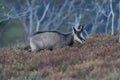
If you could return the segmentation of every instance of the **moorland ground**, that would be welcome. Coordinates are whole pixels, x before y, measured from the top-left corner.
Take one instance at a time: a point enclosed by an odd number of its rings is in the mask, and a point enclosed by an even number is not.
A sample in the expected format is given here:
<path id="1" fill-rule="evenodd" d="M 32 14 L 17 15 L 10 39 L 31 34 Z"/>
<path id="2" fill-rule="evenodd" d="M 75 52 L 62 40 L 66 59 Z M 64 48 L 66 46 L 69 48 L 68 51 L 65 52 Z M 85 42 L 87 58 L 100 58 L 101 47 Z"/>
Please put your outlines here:
<path id="1" fill-rule="evenodd" d="M 0 80 L 120 80 L 120 43 L 118 43 L 118 36 L 111 36 L 97 35 L 93 36 L 95 37 L 88 38 L 86 39 L 86 43 L 82 44 L 78 44 L 76 41 L 75 43 L 72 47 L 68 47 L 55 49 L 51 51 L 47 50 L 39 51 L 41 52 L 29 52 L 23 49 L 25 48 L 20 46 L 21 47 L 2 48 L 0 50 Z"/>

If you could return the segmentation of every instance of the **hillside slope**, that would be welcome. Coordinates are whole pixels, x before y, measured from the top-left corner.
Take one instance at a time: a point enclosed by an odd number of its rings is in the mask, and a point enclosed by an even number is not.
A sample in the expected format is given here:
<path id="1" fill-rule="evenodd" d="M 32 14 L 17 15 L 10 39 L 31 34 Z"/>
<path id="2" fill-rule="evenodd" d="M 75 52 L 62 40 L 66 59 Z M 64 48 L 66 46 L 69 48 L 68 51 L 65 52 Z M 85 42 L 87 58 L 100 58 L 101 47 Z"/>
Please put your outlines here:
<path id="1" fill-rule="evenodd" d="M 0 49 L 0 79 L 3 80 L 48 80 L 120 80 L 120 43 L 118 43 L 118 37 L 116 36 L 108 36 L 98 35 L 87 39 L 85 44 L 78 44 L 77 42 L 71 47 L 67 47 L 60 49 L 55 49 L 52 51 L 46 50 L 38 52 L 30 52 L 24 51 L 24 49 L 20 47 L 14 48 L 6 48 Z"/>

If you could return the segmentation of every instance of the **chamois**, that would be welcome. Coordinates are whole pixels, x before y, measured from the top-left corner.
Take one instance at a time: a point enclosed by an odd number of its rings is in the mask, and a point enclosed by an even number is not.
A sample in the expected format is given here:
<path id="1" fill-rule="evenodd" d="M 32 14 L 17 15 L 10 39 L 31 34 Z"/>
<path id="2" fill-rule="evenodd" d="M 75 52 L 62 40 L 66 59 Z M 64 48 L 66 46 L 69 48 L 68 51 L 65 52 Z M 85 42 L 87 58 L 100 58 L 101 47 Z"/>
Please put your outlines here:
<path id="1" fill-rule="evenodd" d="M 79 25 L 77 29 L 74 27 L 72 27 L 73 31 L 74 32 L 65 34 L 55 31 L 44 31 L 35 33 L 32 37 L 31 35 L 30 42 L 30 46 L 32 50 L 33 51 L 37 51 L 45 49 L 47 49 L 51 50 L 55 48 L 61 48 L 67 46 L 71 46 L 73 44 L 74 40 L 79 41 L 77 42 L 82 43 L 86 40 L 85 39 L 82 35 L 82 33 L 84 29 L 84 25 Z"/>

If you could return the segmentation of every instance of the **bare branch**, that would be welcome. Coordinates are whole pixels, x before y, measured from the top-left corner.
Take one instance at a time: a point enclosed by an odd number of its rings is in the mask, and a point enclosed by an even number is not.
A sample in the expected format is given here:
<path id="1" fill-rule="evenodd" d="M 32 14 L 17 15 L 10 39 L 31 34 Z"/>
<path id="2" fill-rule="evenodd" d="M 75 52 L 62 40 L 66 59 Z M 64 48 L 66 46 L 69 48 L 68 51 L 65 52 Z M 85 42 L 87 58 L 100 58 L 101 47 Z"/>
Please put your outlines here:
<path id="1" fill-rule="evenodd" d="M 96 31 L 98 27 L 97 23 L 98 25 L 98 19 L 101 14 L 103 6 L 103 2 L 101 6 L 97 3 L 99 2 L 96 2 L 95 7 L 96 5 L 96 13 L 95 18 L 91 31 L 91 36 L 93 33 L 94 35 Z"/>
<path id="2" fill-rule="evenodd" d="M 39 30 L 39 27 L 41 23 L 44 19 L 48 10 L 48 9 L 50 5 L 51 4 L 48 4 L 45 9 L 43 14 L 40 20 L 36 19 L 39 21 L 37 21 L 36 32 Z M 37 15 L 37 14 L 36 13 L 36 15 Z"/>
<path id="3" fill-rule="evenodd" d="M 111 32 L 112 30 L 111 35 L 114 35 L 114 14 L 112 4 L 112 0 L 110 0 L 110 7 L 112 19 L 111 28 Z"/>
<path id="4" fill-rule="evenodd" d="M 45 26 L 44 30 L 47 30 L 49 26 L 53 23 L 56 23 L 56 20 L 62 17 L 64 11 L 63 11 L 65 8 L 67 4 L 68 6 L 68 1 L 70 0 L 65 0 L 64 4 L 63 5 L 60 9 L 58 13 L 56 14 L 55 15 L 55 16 L 51 21 L 47 23 L 46 28 Z"/>

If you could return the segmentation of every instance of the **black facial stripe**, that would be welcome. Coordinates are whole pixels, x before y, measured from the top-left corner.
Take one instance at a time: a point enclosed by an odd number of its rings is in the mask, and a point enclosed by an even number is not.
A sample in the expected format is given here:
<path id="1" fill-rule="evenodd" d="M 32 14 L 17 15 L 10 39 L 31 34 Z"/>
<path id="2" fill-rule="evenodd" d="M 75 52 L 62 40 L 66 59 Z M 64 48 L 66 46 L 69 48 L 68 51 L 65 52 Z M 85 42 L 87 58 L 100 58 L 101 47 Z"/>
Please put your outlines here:
<path id="1" fill-rule="evenodd" d="M 85 41 L 85 39 L 81 37 L 79 33 L 76 34 L 77 36 L 80 40 Z"/>
<path id="2" fill-rule="evenodd" d="M 80 24 L 78 28 L 80 31 L 78 32 L 82 32 L 85 28 L 85 24 L 81 25 Z"/>

